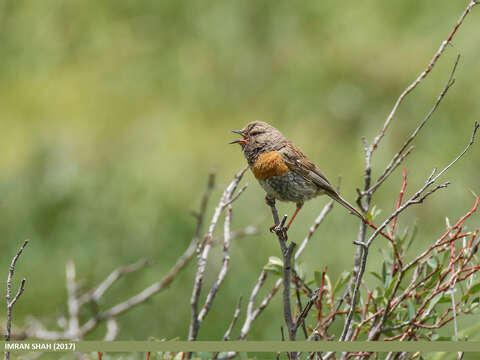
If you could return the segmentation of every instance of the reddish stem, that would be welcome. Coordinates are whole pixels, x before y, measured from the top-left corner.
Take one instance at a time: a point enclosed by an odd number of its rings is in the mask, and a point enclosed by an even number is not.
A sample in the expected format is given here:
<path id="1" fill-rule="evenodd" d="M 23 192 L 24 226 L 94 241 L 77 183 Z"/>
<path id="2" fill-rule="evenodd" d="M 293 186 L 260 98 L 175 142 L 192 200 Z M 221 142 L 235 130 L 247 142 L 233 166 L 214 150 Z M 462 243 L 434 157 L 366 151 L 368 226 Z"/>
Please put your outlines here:
<path id="1" fill-rule="evenodd" d="M 403 178 L 402 186 L 401 188 L 397 202 L 396 209 L 397 210 L 400 208 L 407 184 L 407 172 L 405 167 L 402 172 Z M 397 217 L 396 215 L 392 222 L 392 223 L 390 232 L 393 236 L 397 221 Z"/>
<path id="2" fill-rule="evenodd" d="M 362 221 L 366 224 L 368 225 L 375 230 L 378 230 L 378 227 L 372 223 L 372 222 L 365 218 L 363 218 Z M 393 240 L 391 236 L 387 234 L 383 231 L 380 231 L 380 234 L 386 238 L 388 240 L 393 243 Z"/>
<path id="3" fill-rule="evenodd" d="M 473 207 L 469 212 L 459 219 L 457 223 L 453 226 L 453 229 L 457 228 L 470 216 L 476 211 L 479 204 L 480 198 L 480 197 L 476 197 L 475 203 Z"/>

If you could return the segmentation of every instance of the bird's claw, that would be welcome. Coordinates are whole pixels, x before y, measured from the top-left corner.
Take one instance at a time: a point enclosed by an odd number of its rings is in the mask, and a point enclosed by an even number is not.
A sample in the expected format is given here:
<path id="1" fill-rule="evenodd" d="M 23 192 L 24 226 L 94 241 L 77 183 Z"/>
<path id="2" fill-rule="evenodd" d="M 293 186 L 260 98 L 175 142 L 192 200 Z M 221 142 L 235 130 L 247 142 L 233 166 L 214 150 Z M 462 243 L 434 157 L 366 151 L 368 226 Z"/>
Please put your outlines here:
<path id="1" fill-rule="evenodd" d="M 285 234 L 288 230 L 288 227 L 283 226 L 285 225 L 279 224 L 275 224 L 269 228 L 269 231 L 272 233 L 285 232 Z"/>

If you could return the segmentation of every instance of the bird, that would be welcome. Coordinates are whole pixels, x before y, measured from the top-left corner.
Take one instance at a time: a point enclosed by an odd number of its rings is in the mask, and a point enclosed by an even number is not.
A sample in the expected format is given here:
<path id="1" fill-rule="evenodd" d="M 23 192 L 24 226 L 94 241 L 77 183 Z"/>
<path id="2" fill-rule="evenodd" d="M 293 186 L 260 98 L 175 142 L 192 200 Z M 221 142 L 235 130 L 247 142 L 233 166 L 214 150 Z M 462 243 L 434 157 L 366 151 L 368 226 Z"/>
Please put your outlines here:
<path id="1" fill-rule="evenodd" d="M 364 221 L 366 221 L 363 215 L 352 205 L 341 197 L 317 165 L 308 159 L 300 149 L 283 135 L 278 129 L 263 121 L 254 121 L 249 123 L 241 130 L 232 130 L 233 133 L 241 135 L 242 139 L 234 140 L 229 144 L 239 144 L 247 161 L 251 171 L 266 193 L 267 202 L 276 200 L 296 203 L 296 209 L 285 229 L 289 229 L 293 221 L 302 207 L 304 202 L 321 195 L 327 195 Z"/>

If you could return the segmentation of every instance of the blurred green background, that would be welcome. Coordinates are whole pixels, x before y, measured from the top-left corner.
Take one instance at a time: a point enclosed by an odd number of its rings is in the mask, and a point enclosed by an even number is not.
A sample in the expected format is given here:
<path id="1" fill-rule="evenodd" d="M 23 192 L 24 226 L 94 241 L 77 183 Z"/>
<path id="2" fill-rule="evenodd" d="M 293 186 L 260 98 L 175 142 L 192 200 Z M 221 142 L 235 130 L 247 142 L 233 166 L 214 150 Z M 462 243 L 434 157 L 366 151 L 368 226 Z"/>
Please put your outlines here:
<path id="1" fill-rule="evenodd" d="M 21 327 L 28 315 L 34 315 L 54 329 L 57 316 L 66 312 L 65 263 L 72 258 L 85 288 L 92 287 L 116 267 L 150 256 L 157 261 L 154 266 L 122 280 L 106 295 L 102 308 L 127 298 L 160 278 L 171 267 L 189 243 L 196 224 L 189 211 L 197 209 L 209 170 L 216 169 L 219 183 L 210 201 L 209 216 L 223 189 L 245 161 L 238 147 L 226 144 L 236 137 L 229 132 L 253 120 L 264 120 L 279 128 L 319 165 L 332 181 L 342 175 L 342 195 L 353 202 L 356 188 L 362 186 L 364 161 L 361 135 L 371 140 L 378 132 L 398 95 L 425 67 L 466 6 L 466 1 L 405 0 L 394 2 L 371 0 L 360 2 L 316 1 L 304 2 L 251 0 L 185 1 L 0 1 L 0 190 L 1 268 L 0 285 L 4 290 L 9 261 L 24 238 L 32 239 L 17 267 L 16 280 L 27 277 L 27 289 L 15 309 L 15 326 Z M 426 82 L 406 99 L 373 160 L 374 174 L 378 174 L 434 103 L 450 72 L 457 53 L 462 54 L 455 85 L 415 143 L 417 149 L 405 164 L 409 175 L 407 195 L 419 187 L 434 166 L 443 167 L 463 149 L 470 136 L 474 121 L 479 119 L 480 78 L 478 28 L 480 10 L 475 8 Z M 271 223 L 263 192 L 249 172 L 243 182 L 251 185 L 234 206 L 233 229 L 240 229 L 250 224 L 260 224 L 260 234 L 234 241 L 231 250 L 231 270 L 199 332 L 199 340 L 217 340 L 224 334 L 239 295 L 248 296 L 267 257 L 280 255 L 276 238 L 267 231 Z M 119 339 L 187 338 L 194 267 L 192 262 L 166 291 L 121 317 Z M 473 205 L 470 189 L 480 193 L 479 146 L 474 147 L 444 178 L 454 183 L 399 219 L 399 229 L 419 225 L 418 250 L 444 231 L 445 215 L 455 220 Z M 357 221 L 337 205 L 315 236 L 301 260 L 307 274 L 326 265 L 333 280 L 352 265 Z M 249 340 L 277 340 L 282 319 L 278 295 L 252 328 Z M 299 242 L 327 199 L 321 198 L 308 202 L 290 232 L 290 239 Z M 398 170 L 377 194 L 373 202 L 384 211 L 380 218 L 393 209 L 402 178 Z M 221 245 L 213 248 L 205 285 L 212 284 L 221 263 Z M 381 260 L 377 248 L 386 245 L 380 237 L 368 265 L 376 267 Z M 105 330 L 102 326 L 88 337 L 101 340 Z M 281 213 L 292 213 L 294 204 L 281 204 Z M 478 226 L 478 219 L 473 219 L 470 226 Z"/>

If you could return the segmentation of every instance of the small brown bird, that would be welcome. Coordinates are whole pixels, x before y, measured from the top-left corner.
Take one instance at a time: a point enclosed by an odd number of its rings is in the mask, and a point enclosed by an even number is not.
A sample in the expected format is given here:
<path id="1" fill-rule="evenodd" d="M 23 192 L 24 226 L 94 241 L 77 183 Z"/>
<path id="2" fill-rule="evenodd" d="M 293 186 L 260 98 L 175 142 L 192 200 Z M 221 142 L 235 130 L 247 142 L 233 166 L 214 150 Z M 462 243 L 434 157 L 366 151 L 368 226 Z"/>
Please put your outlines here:
<path id="1" fill-rule="evenodd" d="M 246 125 L 244 129 L 231 131 L 241 135 L 242 139 L 233 141 L 229 144 L 239 143 L 242 148 L 245 157 L 253 174 L 267 194 L 267 198 L 296 203 L 296 210 L 286 227 L 288 229 L 306 200 L 325 194 L 341 204 L 365 222 L 363 215 L 340 196 L 320 170 L 314 163 L 307 159 L 300 149 L 291 142 L 278 130 L 267 123 L 259 121 L 254 121 Z"/>

